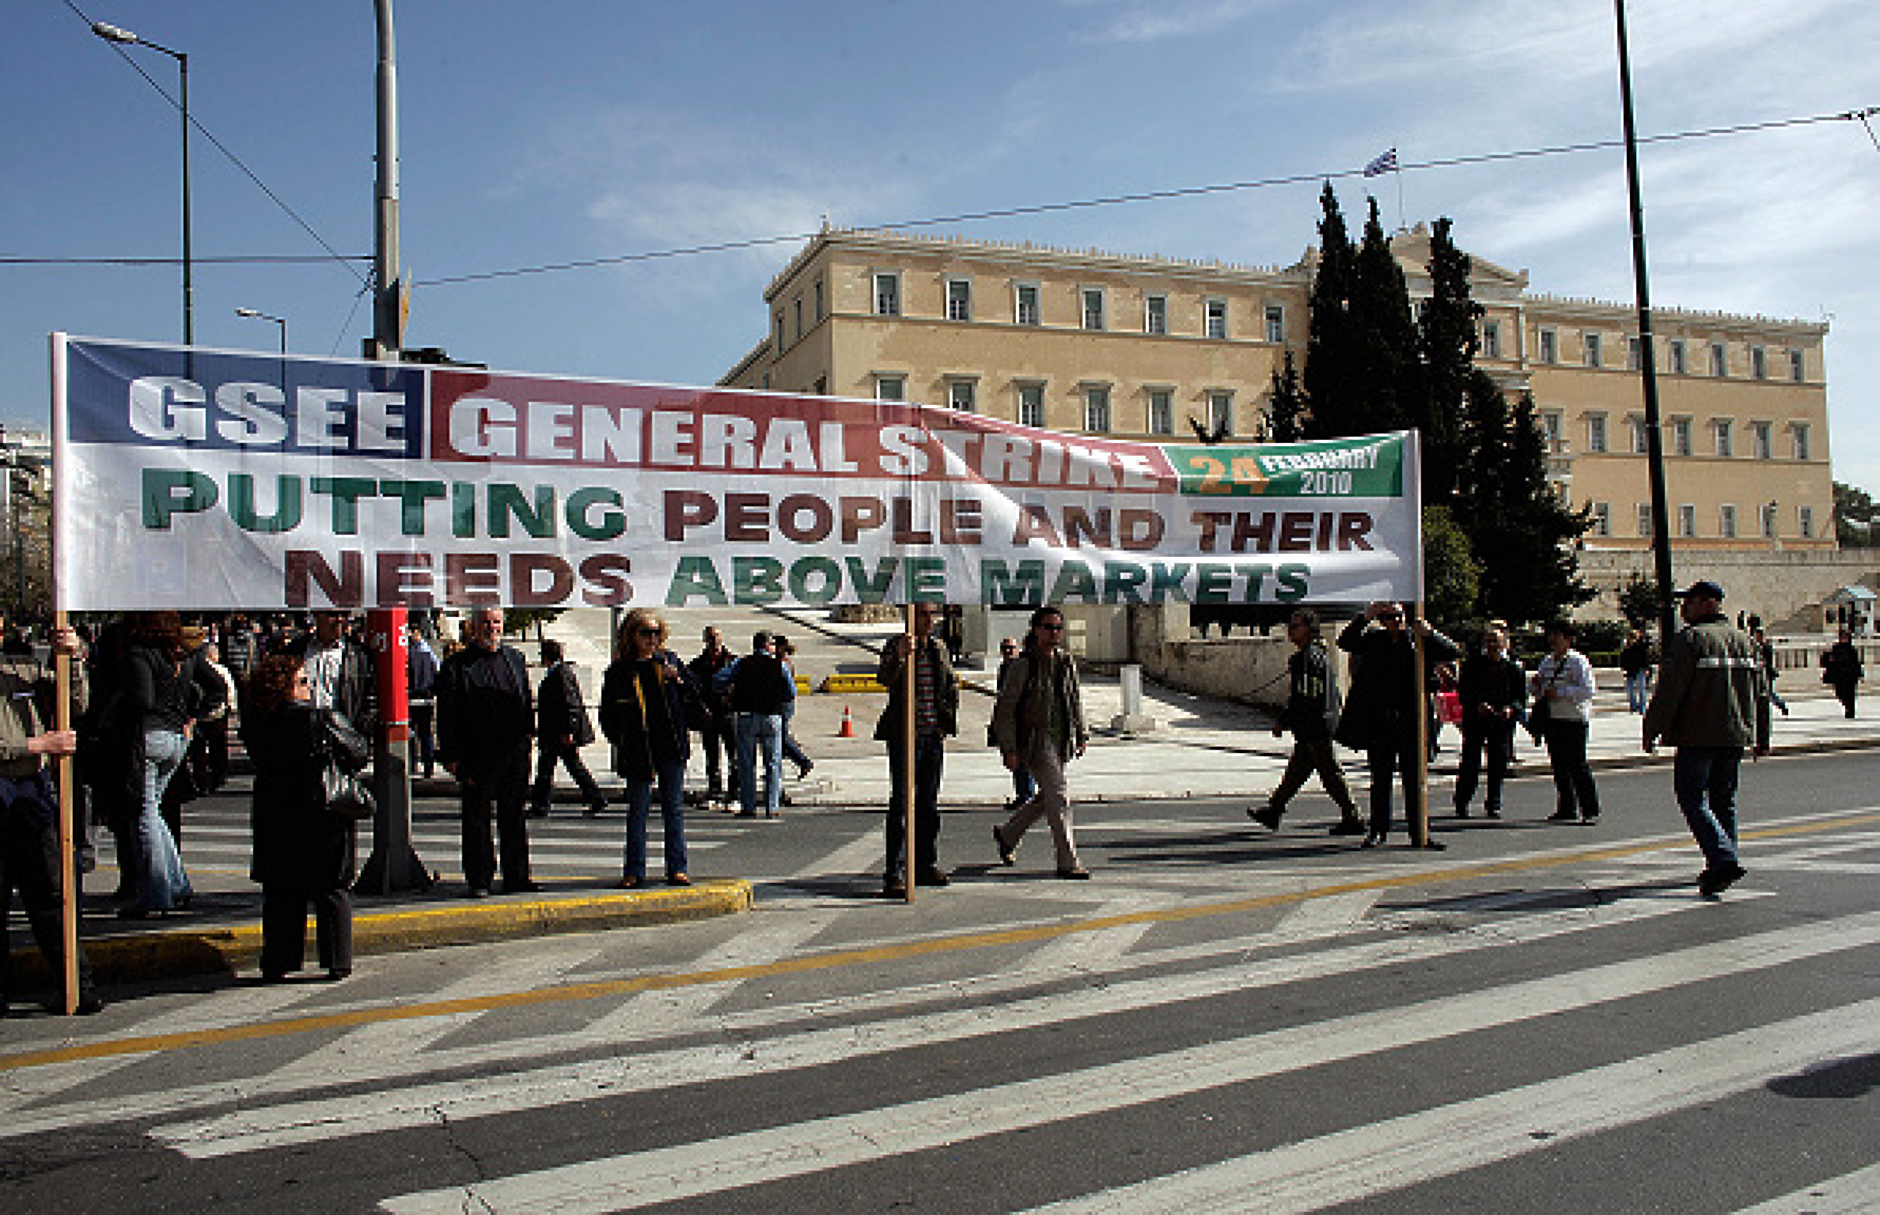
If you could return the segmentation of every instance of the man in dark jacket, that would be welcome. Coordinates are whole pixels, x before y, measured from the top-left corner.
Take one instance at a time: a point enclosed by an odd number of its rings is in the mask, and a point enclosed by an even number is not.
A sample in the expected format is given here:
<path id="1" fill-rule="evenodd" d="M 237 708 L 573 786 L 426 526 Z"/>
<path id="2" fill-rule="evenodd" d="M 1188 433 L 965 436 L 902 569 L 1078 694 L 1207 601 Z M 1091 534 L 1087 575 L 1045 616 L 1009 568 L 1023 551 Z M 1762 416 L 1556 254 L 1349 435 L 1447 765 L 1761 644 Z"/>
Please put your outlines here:
<path id="1" fill-rule="evenodd" d="M 704 648 L 687 666 L 699 690 L 706 712 L 706 721 L 700 732 L 704 748 L 708 783 L 707 796 L 708 800 L 732 802 L 739 800 L 737 745 L 734 716 L 727 695 L 714 689 L 717 676 L 736 661 L 736 656 L 724 645 L 719 628 L 708 626 L 703 633 Z M 721 775 L 721 752 L 723 757 L 723 767 L 729 771 Z"/>
<path id="2" fill-rule="evenodd" d="M 500 834 L 501 866 L 505 894 L 539 889 L 530 878 L 525 803 L 533 722 L 532 701 L 526 665 L 521 652 L 502 644 L 503 617 L 501 608 L 476 608 L 469 620 L 469 644 L 445 660 L 436 684 L 438 759 L 459 782 L 463 838 L 463 867 L 470 898 L 488 897 L 496 868 L 496 849 L 491 826 L 492 805 Z"/>
<path id="3" fill-rule="evenodd" d="M 434 651 L 415 623 L 408 627 L 407 666 L 407 685 L 411 735 L 417 754 L 414 770 L 421 762 L 424 776 L 428 779 L 434 775 L 435 761 L 435 686 L 439 665 Z"/>
<path id="4" fill-rule="evenodd" d="M 1417 763 L 1418 722 L 1427 715 L 1427 691 L 1416 677 L 1416 650 L 1421 645 L 1427 662 L 1452 661 L 1460 656 L 1459 648 L 1419 617 L 1414 632 L 1406 626 L 1405 610 L 1399 602 L 1372 602 L 1363 617 L 1354 617 L 1338 637 L 1338 647 L 1353 655 L 1358 664 L 1338 737 L 1366 750 L 1370 779 L 1370 821 L 1364 847 L 1384 843 L 1391 821 L 1391 783 L 1400 772 L 1404 790 L 1406 821 L 1413 822 L 1421 802 Z M 1442 845 L 1431 839 L 1426 846 L 1440 849 Z"/>
<path id="5" fill-rule="evenodd" d="M 757 817 L 758 782 L 757 769 L 760 755 L 763 769 L 764 816 L 778 818 L 782 788 L 783 709 L 786 701 L 794 694 L 783 665 L 772 652 L 771 634 L 761 630 L 753 636 L 753 651 L 719 673 L 716 681 L 724 690 L 735 715 L 738 745 L 738 774 L 742 800 L 741 817 Z"/>
<path id="6" fill-rule="evenodd" d="M 1277 738 L 1290 728 L 1296 742 L 1279 785 L 1273 790 L 1264 806 L 1247 810 L 1251 819 L 1277 831 L 1288 803 L 1314 771 L 1341 812 L 1340 821 L 1329 830 L 1334 835 L 1364 834 L 1366 830 L 1334 753 L 1332 737 L 1341 709 L 1335 674 L 1321 639 L 1320 620 L 1315 610 L 1295 609 L 1287 625 L 1287 637 L 1297 648 L 1288 661 L 1290 682 L 1288 701 L 1272 731 Z"/>
<path id="7" fill-rule="evenodd" d="M 594 742 L 595 733 L 572 665 L 565 661 L 562 645 L 552 639 L 541 642 L 541 657 L 546 670 L 537 689 L 537 763 L 531 811 L 533 817 L 548 817 L 556 762 L 563 763 L 587 802 L 586 817 L 595 817 L 606 808 L 607 799 L 583 761 L 579 749 Z"/>
<path id="8" fill-rule="evenodd" d="M 1768 752 L 1768 694 L 1761 661 L 1749 637 L 1730 623 L 1721 610 L 1724 590 L 1714 581 L 1700 580 L 1681 593 L 1681 616 L 1686 625 L 1667 646 L 1657 685 L 1643 722 L 1643 748 L 1650 753 L 1660 739 L 1675 745 L 1674 790 L 1680 809 L 1707 862 L 1697 881 L 1700 894 L 1714 898 L 1746 873 L 1738 860 L 1736 798 L 1741 757 L 1748 746 L 1759 756 Z"/>
<path id="9" fill-rule="evenodd" d="M 1510 762 L 1510 726 L 1526 701 L 1526 675 L 1520 663 L 1507 656 L 1507 636 L 1495 627 L 1484 633 L 1481 651 L 1463 659 L 1458 676 L 1458 692 L 1463 711 L 1461 755 L 1454 793 L 1454 806 L 1457 817 L 1466 817 L 1478 783 L 1484 750 L 1487 755 L 1487 782 L 1484 812 L 1488 818 L 1500 818 L 1502 789 Z"/>
<path id="10" fill-rule="evenodd" d="M 957 734 L 958 685 L 945 647 L 932 635 L 938 612 L 935 604 L 923 603 L 914 607 L 914 635 L 892 638 L 884 648 L 878 668 L 878 681 L 888 689 L 888 704 L 877 724 L 873 737 L 888 744 L 892 793 L 886 817 L 886 864 L 883 897 L 906 897 L 905 812 L 909 775 L 906 762 L 905 723 L 908 702 L 905 675 L 910 654 L 914 661 L 914 749 L 913 782 L 915 815 L 914 878 L 919 885 L 944 886 L 951 880 L 937 863 L 937 842 L 940 826 L 938 796 L 943 770 L 944 738 Z"/>

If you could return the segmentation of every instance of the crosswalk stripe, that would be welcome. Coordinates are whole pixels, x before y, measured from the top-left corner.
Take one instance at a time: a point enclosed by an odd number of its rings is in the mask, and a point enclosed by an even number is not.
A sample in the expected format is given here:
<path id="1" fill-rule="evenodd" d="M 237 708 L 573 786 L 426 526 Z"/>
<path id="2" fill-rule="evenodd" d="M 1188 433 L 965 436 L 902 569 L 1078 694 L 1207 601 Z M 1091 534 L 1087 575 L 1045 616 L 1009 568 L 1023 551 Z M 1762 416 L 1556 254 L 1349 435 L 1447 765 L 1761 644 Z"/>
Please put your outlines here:
<path id="1" fill-rule="evenodd" d="M 1671 988 L 1880 942 L 1880 912 L 1797 928 L 1259 1034 L 994 1087 L 554 1168 L 388 1198 L 380 1206 L 396 1215 L 467 1210 L 556 1210 L 560 1215 L 617 1210 L 718 1192 L 911 1153 L 1218 1088 Z M 1806 1049 L 1810 1060 L 1868 1038 L 1864 1020 L 1880 1011 L 1880 999 L 1759 1032 L 1757 1067 Z M 1804 1049 L 1784 1039 L 1799 1026 L 1811 1031 Z M 1365 1161 L 1375 1154 L 1354 1144 L 1345 1154 Z"/>
<path id="2" fill-rule="evenodd" d="M 1875 1165 L 1838 1177 L 1829 1179 L 1740 1211 L 1736 1215 L 1864 1215 L 1880 1209 L 1880 1165 Z"/>
<path id="3" fill-rule="evenodd" d="M 1058 1215 L 1244 1211 L 1272 1215 L 1314 1211 L 1375 1196 L 1546 1148 L 1567 1140 L 1624 1127 L 1738 1093 L 1824 1058 L 1872 1049 L 1871 1020 L 1880 1014 L 1879 998 L 1746 1030 L 1530 1085 L 1337 1132 L 1212 1165 L 1036 1209 Z"/>
<path id="4" fill-rule="evenodd" d="M 741 1050 L 717 1046 L 607 1059 L 379 1093 L 309 1101 L 154 1129 L 151 1136 L 195 1158 L 432 1123 L 443 1110 L 454 1120 L 510 1113 L 631 1090 L 754 1076 L 897 1050 L 1155 1007 L 1450 953 L 1443 942 L 1391 942 L 1274 958 L 1185 976 L 1159 976 L 990 1006 L 976 1006 L 879 1023 L 864 1037 L 849 1027 L 809 1031 L 748 1044 Z M 1708 978 L 1728 969 L 1748 970 L 1880 941 L 1880 911 L 1839 921 L 1837 932 L 1813 925 L 1427 1002 L 1410 1010 L 1389 1009 L 1124 1063 L 985 1092 L 988 1132 L 1021 1106 L 1034 1121 L 1169 1095 L 1411 1043 L 1420 1031 L 1428 1040 Z M 752 1159 L 795 1157 L 797 1128 L 778 1128 L 775 1148 L 754 1147 Z M 921 1114 L 887 1110 L 885 1120 L 918 1124 Z M 1524 940 L 1541 939 L 1531 924 L 1512 930 Z M 1551 932 L 1571 932 L 1570 920 L 1550 919 Z M 1033 1094 L 1029 1102 L 1002 1094 Z"/>

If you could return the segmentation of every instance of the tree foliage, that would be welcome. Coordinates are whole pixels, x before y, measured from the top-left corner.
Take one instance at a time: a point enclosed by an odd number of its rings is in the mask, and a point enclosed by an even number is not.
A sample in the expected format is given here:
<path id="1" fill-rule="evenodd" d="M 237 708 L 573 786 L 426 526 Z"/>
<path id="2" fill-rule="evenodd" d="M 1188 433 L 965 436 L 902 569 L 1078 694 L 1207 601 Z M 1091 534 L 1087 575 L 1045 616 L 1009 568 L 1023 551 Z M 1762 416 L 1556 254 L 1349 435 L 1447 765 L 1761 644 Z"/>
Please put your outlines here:
<path id="1" fill-rule="evenodd" d="M 1273 372 L 1265 418 L 1265 439 L 1270 442 L 1292 442 L 1306 438 L 1305 425 L 1308 402 L 1292 353 L 1289 349 L 1284 355 L 1283 367 Z"/>
<path id="2" fill-rule="evenodd" d="M 1472 298 L 1469 281 L 1471 261 L 1450 239 L 1451 221 L 1445 217 L 1433 223 L 1429 267 L 1433 293 L 1418 309 L 1418 338 L 1422 364 L 1422 390 L 1414 402 L 1408 423 L 1422 434 L 1425 497 L 1430 501 L 1448 502 L 1458 486 L 1457 476 L 1463 465 L 1463 432 L 1465 398 L 1478 345 L 1477 322 L 1484 310 Z"/>
<path id="3" fill-rule="evenodd" d="M 1875 547 L 1874 527 L 1880 520 L 1880 507 L 1869 493 L 1851 485 L 1833 482 L 1833 492 L 1837 542 L 1844 547 Z"/>
<path id="4" fill-rule="evenodd" d="M 1483 567 L 1473 554 L 1470 539 L 1446 505 L 1433 504 L 1423 507 L 1424 581 L 1426 613 L 1435 625 L 1451 628 L 1470 619 L 1475 613 Z"/>

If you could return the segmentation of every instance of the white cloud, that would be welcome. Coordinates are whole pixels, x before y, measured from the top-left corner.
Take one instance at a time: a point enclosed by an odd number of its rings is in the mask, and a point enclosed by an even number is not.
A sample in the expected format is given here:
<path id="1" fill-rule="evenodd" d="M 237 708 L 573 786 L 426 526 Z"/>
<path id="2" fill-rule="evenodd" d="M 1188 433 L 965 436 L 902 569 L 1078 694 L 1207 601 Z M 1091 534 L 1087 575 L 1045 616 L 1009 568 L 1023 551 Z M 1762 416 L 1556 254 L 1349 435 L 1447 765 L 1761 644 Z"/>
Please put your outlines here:
<path id="1" fill-rule="evenodd" d="M 1190 3 L 1172 6 L 1167 4 L 1131 4 L 1092 36 L 1098 41 L 1137 44 L 1196 38 L 1214 34 L 1244 21 L 1255 13 L 1271 7 L 1271 0 L 1214 0 L 1210 3 Z"/>

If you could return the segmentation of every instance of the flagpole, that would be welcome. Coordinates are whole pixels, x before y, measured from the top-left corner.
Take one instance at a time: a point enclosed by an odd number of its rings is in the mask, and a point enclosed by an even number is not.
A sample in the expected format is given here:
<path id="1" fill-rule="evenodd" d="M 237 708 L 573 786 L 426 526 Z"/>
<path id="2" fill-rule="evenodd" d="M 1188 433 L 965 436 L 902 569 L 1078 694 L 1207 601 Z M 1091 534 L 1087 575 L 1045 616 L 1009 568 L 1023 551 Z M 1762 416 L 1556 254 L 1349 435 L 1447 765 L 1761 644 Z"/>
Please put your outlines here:
<path id="1" fill-rule="evenodd" d="M 76 836 L 74 789 L 75 766 L 71 755 L 59 755 L 55 763 L 58 797 L 56 829 L 60 903 L 61 977 L 64 1014 L 75 1015 L 80 999 L 78 974 L 79 878 L 75 862 Z M 63 480 L 66 433 L 66 339 L 64 333 L 54 333 L 51 340 L 52 433 L 52 525 L 50 529 L 51 581 L 55 635 L 69 624 L 59 596 L 60 557 L 64 550 L 61 521 L 68 498 Z M 55 697 L 53 728 L 60 732 L 72 730 L 71 696 L 72 680 L 71 656 L 55 651 Z"/>

